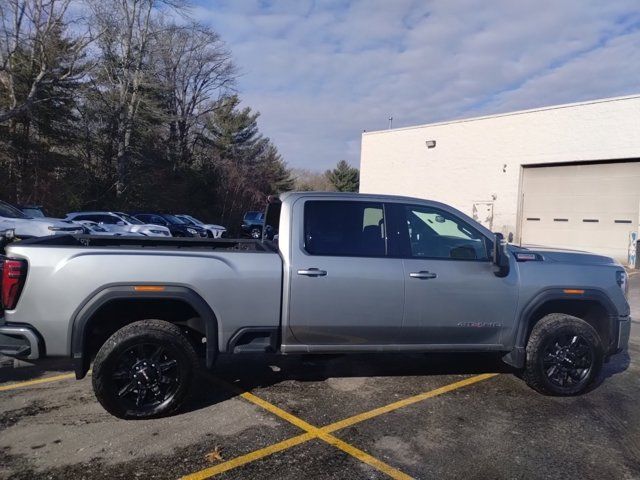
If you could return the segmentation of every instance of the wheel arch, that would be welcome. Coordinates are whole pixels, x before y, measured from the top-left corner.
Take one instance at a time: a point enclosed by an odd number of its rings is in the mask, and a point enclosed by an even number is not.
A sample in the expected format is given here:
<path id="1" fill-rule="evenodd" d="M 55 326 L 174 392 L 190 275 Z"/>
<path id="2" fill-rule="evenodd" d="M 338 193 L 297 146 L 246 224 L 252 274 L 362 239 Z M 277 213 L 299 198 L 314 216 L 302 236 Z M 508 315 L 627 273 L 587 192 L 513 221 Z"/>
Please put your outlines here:
<path id="1" fill-rule="evenodd" d="M 189 287 L 178 285 L 158 285 L 159 289 L 136 290 L 136 285 L 130 284 L 118 284 L 104 287 L 90 296 L 77 310 L 73 315 L 69 335 L 70 350 L 76 376 L 79 379 L 84 377 L 88 371 L 91 358 L 88 335 L 101 321 L 101 313 L 105 312 L 110 306 L 122 304 L 137 306 L 144 310 L 144 306 L 155 305 L 155 312 L 159 306 L 173 302 L 191 310 L 192 319 L 183 318 L 189 320 L 188 326 L 206 337 L 205 351 L 205 359 L 208 369 L 213 365 L 218 351 L 218 343 L 219 325 L 216 315 L 204 299 L 197 293 Z M 162 313 L 155 318 L 163 319 Z M 135 318 L 125 324 L 136 320 Z"/>
<path id="2" fill-rule="evenodd" d="M 597 332 L 603 342 L 606 356 L 611 350 L 611 346 L 617 337 L 618 312 L 615 306 L 604 292 L 600 290 L 572 286 L 569 290 L 584 292 L 579 294 L 569 294 L 565 292 L 566 288 L 552 288 L 540 292 L 525 306 L 519 317 L 518 326 L 513 343 L 514 347 L 504 358 L 505 362 L 520 369 L 524 364 L 526 359 L 525 349 L 531 332 L 538 321 L 548 314 L 553 313 L 563 313 L 580 318 L 590 324 Z"/>

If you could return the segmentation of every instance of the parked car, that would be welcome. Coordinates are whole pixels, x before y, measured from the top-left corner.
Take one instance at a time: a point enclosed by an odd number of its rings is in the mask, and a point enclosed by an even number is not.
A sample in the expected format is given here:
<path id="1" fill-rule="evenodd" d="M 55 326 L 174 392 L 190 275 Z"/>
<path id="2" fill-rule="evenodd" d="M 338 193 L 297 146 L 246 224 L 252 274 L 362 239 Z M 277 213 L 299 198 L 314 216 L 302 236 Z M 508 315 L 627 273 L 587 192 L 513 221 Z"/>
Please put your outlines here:
<path id="1" fill-rule="evenodd" d="M 206 224 L 192 216 L 184 214 L 176 214 L 175 216 L 188 224 L 193 226 L 197 226 L 206 229 L 209 233 L 208 237 L 215 238 L 221 238 L 225 236 L 227 231 L 225 227 L 215 224 Z"/>
<path id="2" fill-rule="evenodd" d="M 4 248 L 15 240 L 15 232 L 12 228 L 7 230 L 0 230 L 0 289 L 2 282 L 2 275 L 3 261 L 2 259 L 5 252 Z M 2 302 L 0 298 L 0 306 L 1 308 Z"/>
<path id="3" fill-rule="evenodd" d="M 84 220 L 76 222 L 82 225 L 85 229 L 85 234 L 90 235 L 122 236 L 147 236 L 143 234 L 135 232 L 125 232 L 111 231 L 105 228 L 96 222 L 92 221 Z"/>
<path id="4" fill-rule="evenodd" d="M 26 215 L 32 218 L 46 218 L 47 216 L 44 212 L 43 207 L 39 205 L 20 205 L 19 208 Z"/>
<path id="5" fill-rule="evenodd" d="M 170 214 L 136 212 L 138 213 L 132 213 L 133 217 L 150 224 L 163 226 L 169 229 L 173 237 L 207 237 L 207 230 L 199 226 L 191 225 L 175 216 Z"/>
<path id="6" fill-rule="evenodd" d="M 49 217 L 45 212 L 42 206 L 38 205 L 23 205 L 19 206 L 20 210 L 28 216 L 33 217 L 31 218 L 48 219 L 54 221 L 61 221 L 68 222 L 60 218 Z M 90 234 L 95 233 L 90 230 L 87 226 L 82 224 L 86 222 L 78 222 L 72 221 L 72 223 L 78 224 L 83 226 L 83 234 Z"/>
<path id="7" fill-rule="evenodd" d="M 581 252 L 524 249 L 511 245 L 462 212 L 438 202 L 396 196 L 306 192 L 286 194 L 267 206 L 266 221 L 280 241 L 240 240 L 222 243 L 147 238 L 134 243 L 124 237 L 105 237 L 94 241 L 67 236 L 64 247 L 46 237 L 8 245 L 2 292 L 5 319 L 0 321 L 0 352 L 35 359 L 45 355 L 73 358 L 77 378 L 84 378 L 94 357 L 92 379 L 95 395 L 107 411 L 121 418 L 147 418 L 170 414 L 184 404 L 202 355 L 211 369 L 219 353 L 278 352 L 282 354 L 375 352 L 495 352 L 535 390 L 547 395 L 568 396 L 589 391 L 606 359 L 627 347 L 630 331 L 627 272 L 613 258 Z"/>
<path id="8" fill-rule="evenodd" d="M 142 234 L 146 236 L 155 236 L 166 237 L 171 236 L 169 229 L 165 227 L 151 224 L 147 224 L 122 212 L 100 211 L 93 211 L 91 212 L 75 212 L 67 214 L 66 219 L 77 222 L 84 221 L 88 221 L 95 222 L 103 228 L 111 232 L 126 235 L 132 233 Z"/>
<path id="9" fill-rule="evenodd" d="M 70 221 L 42 217 L 36 218 L 27 215 L 17 208 L 5 202 L 0 201 L 0 230 L 13 230 L 17 238 L 26 238 L 65 234 L 79 234 L 83 233 L 82 227 Z"/>
<path id="10" fill-rule="evenodd" d="M 245 237 L 249 237 L 254 239 L 258 239 L 262 238 L 262 233 L 264 221 L 264 213 L 257 211 L 250 211 L 245 213 L 241 227 L 241 235 Z"/>

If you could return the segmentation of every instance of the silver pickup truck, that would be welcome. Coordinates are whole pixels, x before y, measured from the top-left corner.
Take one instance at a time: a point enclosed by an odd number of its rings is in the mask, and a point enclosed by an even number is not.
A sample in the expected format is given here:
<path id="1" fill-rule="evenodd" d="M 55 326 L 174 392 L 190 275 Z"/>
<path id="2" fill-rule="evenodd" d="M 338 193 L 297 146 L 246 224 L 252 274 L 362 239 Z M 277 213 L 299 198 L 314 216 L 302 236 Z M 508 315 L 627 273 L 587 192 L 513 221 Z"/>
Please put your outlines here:
<path id="1" fill-rule="evenodd" d="M 325 193 L 290 193 L 269 201 L 261 240 L 220 240 L 69 236 L 28 240 L 8 246 L 4 260 L 2 282 L 3 315 L 0 319 L 0 353 L 34 360 L 47 356 L 71 356 L 78 379 L 84 377 L 93 361 L 92 381 L 97 398 L 108 412 L 123 418 L 147 418 L 170 414 L 184 403 L 201 360 L 211 369 L 219 353 L 276 352 L 283 354 L 374 352 L 496 352 L 537 391 L 557 396 L 581 394 L 597 376 L 604 360 L 626 347 L 630 328 L 629 307 L 626 299 L 627 273 L 611 258 L 579 252 L 529 250 L 510 245 L 461 212 L 438 202 L 392 196 Z"/>

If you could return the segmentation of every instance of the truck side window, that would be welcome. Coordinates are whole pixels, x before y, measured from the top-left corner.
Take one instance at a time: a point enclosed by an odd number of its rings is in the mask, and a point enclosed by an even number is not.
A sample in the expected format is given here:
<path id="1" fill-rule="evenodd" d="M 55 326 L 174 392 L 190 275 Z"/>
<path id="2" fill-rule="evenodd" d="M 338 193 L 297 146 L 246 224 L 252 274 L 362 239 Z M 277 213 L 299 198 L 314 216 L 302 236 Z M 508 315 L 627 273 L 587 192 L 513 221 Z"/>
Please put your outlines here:
<path id="1" fill-rule="evenodd" d="M 460 260 L 488 260 L 484 236 L 472 228 L 464 221 L 448 213 L 433 208 L 420 206 L 405 206 L 405 216 L 407 225 L 411 256 L 415 258 L 444 258 Z"/>
<path id="2" fill-rule="evenodd" d="M 382 203 L 351 201 L 308 201 L 305 204 L 304 225 L 305 250 L 312 255 L 343 256 L 360 256 L 381 257 L 386 255 L 386 238 L 384 226 L 384 212 Z"/>

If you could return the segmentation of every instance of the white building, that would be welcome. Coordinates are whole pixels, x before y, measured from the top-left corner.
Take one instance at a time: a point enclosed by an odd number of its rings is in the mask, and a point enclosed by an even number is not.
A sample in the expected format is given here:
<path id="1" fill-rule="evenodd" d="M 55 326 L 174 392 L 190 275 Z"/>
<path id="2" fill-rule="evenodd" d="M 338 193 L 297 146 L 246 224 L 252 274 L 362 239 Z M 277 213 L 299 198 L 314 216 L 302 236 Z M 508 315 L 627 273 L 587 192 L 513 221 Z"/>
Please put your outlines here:
<path id="1" fill-rule="evenodd" d="M 640 219 L 640 95 L 634 95 L 419 126 L 364 133 L 362 138 L 360 191 L 364 193 L 386 193 L 438 200 L 452 205 L 473 217 L 494 231 L 513 234 L 515 243 L 550 246 L 590 251 L 611 255 L 627 264 L 633 236 L 637 236 Z"/>

